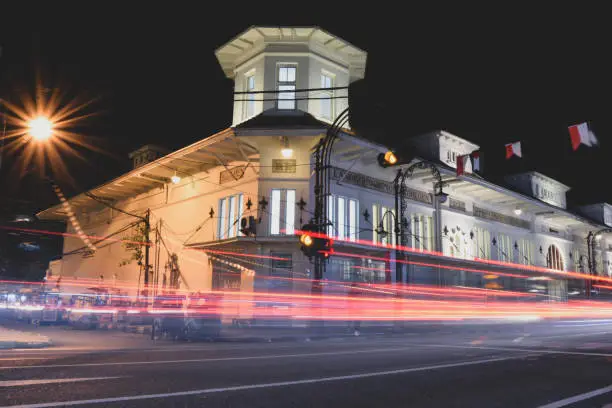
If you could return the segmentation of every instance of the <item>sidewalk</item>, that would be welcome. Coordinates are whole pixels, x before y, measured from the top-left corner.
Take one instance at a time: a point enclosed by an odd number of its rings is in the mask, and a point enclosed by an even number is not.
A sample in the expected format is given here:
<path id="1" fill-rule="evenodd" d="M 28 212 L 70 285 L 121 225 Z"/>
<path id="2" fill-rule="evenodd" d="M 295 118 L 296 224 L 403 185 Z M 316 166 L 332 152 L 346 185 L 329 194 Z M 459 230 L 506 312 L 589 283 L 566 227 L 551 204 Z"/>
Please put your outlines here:
<path id="1" fill-rule="evenodd" d="M 355 337 L 355 332 L 347 327 L 339 326 L 307 327 L 265 327 L 257 326 L 245 328 L 227 327 L 222 329 L 220 338 L 216 340 L 220 342 L 258 342 L 301 341 L 319 340 L 332 338 Z M 394 332 L 393 327 L 377 327 L 367 326 L 361 328 L 358 335 L 363 336 L 390 334 Z"/>
<path id="2" fill-rule="evenodd" d="M 33 333 L 14 330 L 1 326 L 0 327 L 0 349 L 30 348 L 39 348 L 48 347 L 52 345 L 51 341 L 48 337 Z"/>
<path id="3" fill-rule="evenodd" d="M 236 326 L 224 325 L 221 330 L 220 336 L 213 340 L 217 342 L 268 342 L 291 341 L 307 341 L 333 338 L 352 337 L 356 336 L 354 330 L 350 328 L 347 323 L 327 322 L 322 326 L 316 327 L 310 327 L 305 324 L 301 325 L 281 324 L 267 324 L 262 322 L 254 325 L 238 327 Z M 367 336 L 398 333 L 398 329 L 394 328 L 392 324 L 378 324 L 372 325 L 366 324 L 362 324 L 358 336 Z M 132 326 L 123 326 L 118 330 L 129 333 L 136 333 L 146 335 L 151 335 L 151 325 L 134 325 Z M 406 330 L 399 330 L 400 333 Z"/>

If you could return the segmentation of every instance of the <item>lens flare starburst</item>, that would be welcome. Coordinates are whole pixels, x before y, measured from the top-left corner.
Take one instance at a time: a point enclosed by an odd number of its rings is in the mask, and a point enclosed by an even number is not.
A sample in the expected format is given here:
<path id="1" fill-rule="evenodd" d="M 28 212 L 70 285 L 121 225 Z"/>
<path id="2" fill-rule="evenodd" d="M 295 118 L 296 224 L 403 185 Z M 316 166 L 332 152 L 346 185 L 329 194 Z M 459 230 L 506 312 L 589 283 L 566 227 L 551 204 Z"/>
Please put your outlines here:
<path id="1" fill-rule="evenodd" d="M 43 175 L 47 173 L 45 169 L 49 168 L 53 174 L 67 180 L 74 181 L 64 161 L 69 156 L 75 156 L 84 160 L 82 152 L 88 150 L 108 154 L 87 140 L 92 138 L 76 132 L 75 127 L 86 118 L 99 114 L 92 110 L 90 106 L 98 99 L 68 98 L 66 93 L 57 88 L 51 89 L 44 88 L 39 84 L 36 88 L 36 97 L 25 93 L 19 95 L 20 103 L 15 103 L 5 100 L 0 100 L 3 107 L 6 126 L 0 137 L 4 156 L 18 156 L 16 167 L 20 168 L 19 178 L 35 169 Z"/>

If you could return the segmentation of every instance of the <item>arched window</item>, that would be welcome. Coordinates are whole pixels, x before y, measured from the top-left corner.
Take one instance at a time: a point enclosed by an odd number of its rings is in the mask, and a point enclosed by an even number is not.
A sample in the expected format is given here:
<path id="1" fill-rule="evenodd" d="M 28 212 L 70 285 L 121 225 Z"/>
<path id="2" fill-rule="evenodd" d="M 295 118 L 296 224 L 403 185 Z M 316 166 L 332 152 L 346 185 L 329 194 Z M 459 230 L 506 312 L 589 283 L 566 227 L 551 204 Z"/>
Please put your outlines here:
<path id="1" fill-rule="evenodd" d="M 547 252 L 547 267 L 551 269 L 558 270 L 564 270 L 564 265 L 562 256 L 558 248 L 554 245 L 550 245 Z"/>

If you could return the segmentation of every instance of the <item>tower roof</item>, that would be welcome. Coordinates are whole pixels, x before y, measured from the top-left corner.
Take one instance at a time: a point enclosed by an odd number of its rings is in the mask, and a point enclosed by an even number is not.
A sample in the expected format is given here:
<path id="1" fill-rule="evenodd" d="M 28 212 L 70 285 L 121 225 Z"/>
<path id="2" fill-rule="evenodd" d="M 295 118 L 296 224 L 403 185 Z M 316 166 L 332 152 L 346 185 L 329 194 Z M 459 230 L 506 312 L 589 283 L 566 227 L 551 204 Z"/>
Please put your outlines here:
<path id="1" fill-rule="evenodd" d="M 344 40 L 325 31 L 316 26 L 310 27 L 275 27 L 253 26 L 248 29 L 217 49 L 215 53 L 220 64 L 227 78 L 233 78 L 235 68 L 245 61 L 263 52 L 283 52 L 279 47 L 272 49 L 275 45 L 284 46 L 290 45 L 305 46 L 310 52 L 331 60 L 349 69 L 350 76 L 352 80 L 362 79 L 365 75 L 365 69 L 367 53 Z M 292 49 L 283 48 L 288 52 L 296 52 Z"/>

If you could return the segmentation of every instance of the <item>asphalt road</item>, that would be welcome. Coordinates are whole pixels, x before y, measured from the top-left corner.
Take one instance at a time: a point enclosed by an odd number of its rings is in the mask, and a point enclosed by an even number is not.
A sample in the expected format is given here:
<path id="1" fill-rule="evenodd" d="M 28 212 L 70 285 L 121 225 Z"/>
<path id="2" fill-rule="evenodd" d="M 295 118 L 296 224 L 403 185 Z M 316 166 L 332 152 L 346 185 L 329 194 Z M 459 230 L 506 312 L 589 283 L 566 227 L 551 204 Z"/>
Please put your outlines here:
<path id="1" fill-rule="evenodd" d="M 54 330 L 66 337 L 56 339 L 59 346 L 43 350 L 16 350 L 0 352 L 0 406 L 53 407 L 80 405 L 122 407 L 469 407 L 602 407 L 612 402 L 612 321 L 566 321 L 562 322 L 503 325 L 417 325 L 408 334 L 376 335 L 305 342 L 239 343 L 192 343 L 152 342 L 144 336 L 117 333 L 60 331 L 56 329 L 40 329 L 47 333 Z"/>

